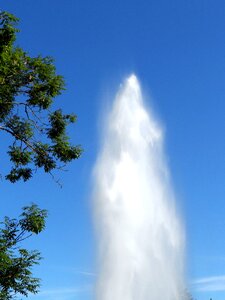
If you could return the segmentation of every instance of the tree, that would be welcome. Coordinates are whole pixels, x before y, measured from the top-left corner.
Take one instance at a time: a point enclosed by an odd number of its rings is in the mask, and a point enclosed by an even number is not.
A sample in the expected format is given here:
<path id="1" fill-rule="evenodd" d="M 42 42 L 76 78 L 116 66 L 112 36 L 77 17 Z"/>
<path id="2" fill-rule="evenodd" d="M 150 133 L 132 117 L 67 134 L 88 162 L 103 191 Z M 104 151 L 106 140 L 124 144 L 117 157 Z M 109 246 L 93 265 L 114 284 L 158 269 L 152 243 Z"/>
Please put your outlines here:
<path id="1" fill-rule="evenodd" d="M 53 103 L 53 99 L 60 94 L 64 88 L 64 81 L 62 76 L 57 75 L 52 57 L 31 57 L 22 49 L 14 45 L 18 29 L 15 27 L 18 21 L 16 17 L 6 12 L 0 12 L 0 131 L 4 132 L 12 138 L 7 152 L 12 163 L 12 168 L 5 177 L 8 180 L 13 183 L 21 179 L 25 181 L 31 178 L 35 170 L 42 167 L 46 173 L 50 173 L 55 169 L 62 169 L 63 165 L 79 157 L 82 151 L 81 147 L 71 145 L 66 130 L 67 125 L 76 121 L 76 116 L 73 114 L 63 114 L 61 109 L 53 111 L 50 110 Z"/>
<path id="2" fill-rule="evenodd" d="M 45 221 L 48 211 L 39 209 L 35 204 L 23 208 L 23 212 L 20 216 L 19 220 L 6 217 L 0 228 L 0 299 L 9 300 L 14 298 L 18 294 L 28 296 L 28 293 L 37 293 L 39 288 L 40 280 L 32 276 L 32 266 L 38 263 L 41 257 L 39 251 L 29 251 L 21 247 L 21 242 L 35 234 L 39 234 L 45 227 Z"/>
<path id="3" fill-rule="evenodd" d="M 51 111 L 54 98 L 64 90 L 64 81 L 62 76 L 57 75 L 52 57 L 31 57 L 22 49 L 15 45 L 18 19 L 13 15 L 4 11 L 0 11 L 0 132 L 6 134 L 10 137 L 7 151 L 12 166 L 5 176 L 6 180 L 14 183 L 21 179 L 25 181 L 29 180 L 37 169 L 42 168 L 47 173 L 52 174 L 53 170 L 60 169 L 69 162 L 80 157 L 82 151 L 81 147 L 71 145 L 66 130 L 68 124 L 76 122 L 76 116 L 72 114 L 63 114 L 61 109 Z M 0 225 L 0 300 L 7 300 L 12 299 L 19 294 L 27 296 L 29 292 L 37 293 L 39 285 L 39 279 L 32 277 L 32 266 L 38 263 L 40 259 L 40 253 L 36 251 L 29 251 L 21 247 L 21 242 L 34 234 L 38 234 L 44 229 L 47 212 L 34 205 L 24 207 L 19 220 L 6 217 Z"/>

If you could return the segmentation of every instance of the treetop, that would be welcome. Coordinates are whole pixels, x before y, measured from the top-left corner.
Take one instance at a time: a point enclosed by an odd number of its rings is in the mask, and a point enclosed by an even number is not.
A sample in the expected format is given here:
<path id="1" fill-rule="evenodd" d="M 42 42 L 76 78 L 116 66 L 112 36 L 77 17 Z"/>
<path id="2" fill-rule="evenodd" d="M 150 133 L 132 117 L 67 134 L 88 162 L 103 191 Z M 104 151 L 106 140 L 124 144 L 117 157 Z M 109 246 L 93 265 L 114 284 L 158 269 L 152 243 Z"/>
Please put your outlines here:
<path id="1" fill-rule="evenodd" d="M 60 95 L 65 88 L 64 80 L 62 76 L 57 74 L 53 59 L 50 57 L 41 57 L 43 56 L 32 57 L 21 48 L 14 45 L 18 30 L 16 26 L 19 20 L 13 15 L 2 10 L 0 13 L 0 130 L 11 136 L 11 143 L 8 148 L 8 153 L 12 166 L 11 170 L 6 174 L 5 178 L 13 183 L 21 179 L 25 181 L 32 177 L 37 168 L 42 168 L 46 173 L 50 173 L 55 169 L 62 169 L 63 165 L 81 156 L 82 150 L 79 145 L 71 145 L 66 130 L 68 125 L 76 121 L 76 116 L 73 114 L 64 114 L 62 110 L 58 109 L 53 112 L 51 108 L 56 96 Z"/>

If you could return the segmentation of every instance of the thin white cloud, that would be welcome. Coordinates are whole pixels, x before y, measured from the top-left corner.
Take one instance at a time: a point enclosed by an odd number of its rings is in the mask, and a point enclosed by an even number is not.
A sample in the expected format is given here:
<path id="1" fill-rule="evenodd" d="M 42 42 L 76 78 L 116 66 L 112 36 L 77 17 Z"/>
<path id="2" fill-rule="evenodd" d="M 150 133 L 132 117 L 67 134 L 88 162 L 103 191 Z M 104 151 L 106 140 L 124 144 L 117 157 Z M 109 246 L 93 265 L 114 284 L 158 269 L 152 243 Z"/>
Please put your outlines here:
<path id="1" fill-rule="evenodd" d="M 71 267 L 67 268 L 69 267 L 59 266 L 61 267 L 57 266 L 58 267 L 53 266 L 53 267 L 50 268 L 55 270 L 55 269 L 59 270 L 59 269 L 64 272 L 69 272 L 75 274 L 83 275 L 86 276 L 95 277 L 96 275 L 97 274 L 93 272 L 88 270 L 75 268 L 73 267 Z"/>
<path id="2" fill-rule="evenodd" d="M 31 295 L 29 296 L 35 296 L 35 299 L 52 300 L 52 299 L 57 300 L 61 300 L 72 299 L 76 296 L 83 293 L 89 293 L 93 290 L 93 286 L 91 285 L 85 285 L 76 287 L 72 287 L 64 288 L 66 287 L 58 288 L 48 289 L 40 291 L 37 295 Z"/>
<path id="3" fill-rule="evenodd" d="M 201 278 L 197 279 L 192 282 L 192 287 L 193 285 L 194 290 L 201 292 L 216 291 L 225 291 L 225 275 L 222 275 L 218 276 L 214 276 Z"/>
<path id="4" fill-rule="evenodd" d="M 74 272 L 81 275 L 94 277 L 97 275 L 95 273 L 86 271 L 77 271 L 77 270 Z"/>
<path id="5" fill-rule="evenodd" d="M 72 288 L 64 288 L 50 289 L 44 290 L 39 293 L 39 295 L 56 295 L 65 294 L 75 294 L 89 291 L 90 290 L 90 286 L 88 285 L 89 286 L 84 286 Z"/>

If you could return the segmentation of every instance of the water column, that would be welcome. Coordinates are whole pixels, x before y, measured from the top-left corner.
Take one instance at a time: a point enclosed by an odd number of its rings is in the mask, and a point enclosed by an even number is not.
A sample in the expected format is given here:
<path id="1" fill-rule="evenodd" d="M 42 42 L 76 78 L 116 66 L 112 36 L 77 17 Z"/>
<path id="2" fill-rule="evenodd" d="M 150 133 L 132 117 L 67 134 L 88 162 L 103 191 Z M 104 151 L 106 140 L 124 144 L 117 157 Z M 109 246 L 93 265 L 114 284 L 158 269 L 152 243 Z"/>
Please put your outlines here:
<path id="1" fill-rule="evenodd" d="M 159 124 L 153 116 L 152 112 L 146 109 L 142 95 L 140 85 L 135 75 L 131 75 L 125 82 L 115 98 L 111 111 L 108 116 L 106 127 L 104 131 L 102 144 L 94 170 L 94 211 L 97 235 L 98 249 L 99 272 L 96 290 L 96 300 L 179 300 L 184 299 L 184 265 L 183 261 L 184 237 L 182 226 L 176 212 L 175 199 L 170 182 L 168 169 L 165 160 L 163 150 L 163 135 Z"/>

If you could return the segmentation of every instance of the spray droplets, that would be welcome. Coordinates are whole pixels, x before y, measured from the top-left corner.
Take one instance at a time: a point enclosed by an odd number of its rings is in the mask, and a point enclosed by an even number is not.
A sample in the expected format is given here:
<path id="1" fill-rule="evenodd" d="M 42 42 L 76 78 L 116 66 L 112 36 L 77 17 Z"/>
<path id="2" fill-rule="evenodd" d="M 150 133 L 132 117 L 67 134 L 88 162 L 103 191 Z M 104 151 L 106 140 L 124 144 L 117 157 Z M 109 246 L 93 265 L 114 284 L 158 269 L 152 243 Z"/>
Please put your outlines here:
<path id="1" fill-rule="evenodd" d="M 145 300 L 149 299 L 158 300 L 180 300 L 184 289 L 183 270 L 183 247 L 184 243 L 183 232 L 175 208 L 175 201 L 171 186 L 168 181 L 168 172 L 163 153 L 161 129 L 150 112 L 145 109 L 139 83 L 135 75 L 131 75 L 125 82 L 115 99 L 108 121 L 107 129 L 104 138 L 103 145 L 98 158 L 94 174 L 95 185 L 94 194 L 95 216 L 99 246 L 99 276 L 97 284 L 97 300 Z"/>

